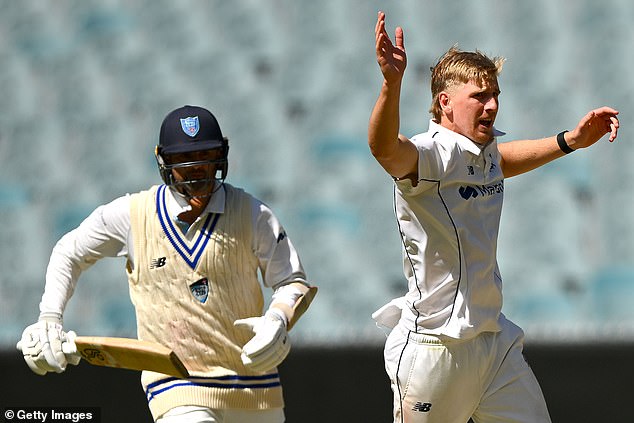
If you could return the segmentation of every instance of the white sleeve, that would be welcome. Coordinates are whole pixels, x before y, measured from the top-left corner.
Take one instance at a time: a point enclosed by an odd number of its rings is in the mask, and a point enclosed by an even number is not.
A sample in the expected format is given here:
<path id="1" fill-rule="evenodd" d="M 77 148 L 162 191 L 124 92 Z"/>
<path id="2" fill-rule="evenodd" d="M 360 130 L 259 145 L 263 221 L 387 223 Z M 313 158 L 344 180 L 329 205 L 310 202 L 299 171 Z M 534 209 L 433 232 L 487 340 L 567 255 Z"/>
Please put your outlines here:
<path id="1" fill-rule="evenodd" d="M 95 209 L 78 227 L 64 235 L 57 243 L 53 249 L 46 272 L 46 280 L 44 292 L 40 304 L 40 314 L 54 314 L 61 318 L 67 303 L 73 293 L 81 273 L 102 258 L 127 256 L 131 238 L 130 229 L 129 195 L 125 195 Z"/>
<path id="2" fill-rule="evenodd" d="M 416 145 L 418 153 L 418 169 L 419 179 L 441 180 L 444 170 L 443 162 L 439 148 L 440 148 L 438 142 L 433 139 L 433 136 L 428 133 L 424 133 L 412 137 L 412 142 Z"/>
<path id="3" fill-rule="evenodd" d="M 275 289 L 293 282 L 298 282 L 307 285 L 306 275 L 297 252 L 282 226 L 270 208 L 255 198 L 253 204 L 254 230 L 254 251 L 258 259 L 264 285 Z"/>

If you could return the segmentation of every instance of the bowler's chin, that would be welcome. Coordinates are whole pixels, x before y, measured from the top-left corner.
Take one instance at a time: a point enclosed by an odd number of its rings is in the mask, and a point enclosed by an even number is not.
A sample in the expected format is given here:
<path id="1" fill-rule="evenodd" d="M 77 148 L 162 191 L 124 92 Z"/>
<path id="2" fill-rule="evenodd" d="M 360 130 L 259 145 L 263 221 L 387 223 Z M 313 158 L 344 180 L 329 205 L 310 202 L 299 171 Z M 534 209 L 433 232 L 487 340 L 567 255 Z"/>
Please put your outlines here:
<path id="1" fill-rule="evenodd" d="M 476 138 L 475 142 L 483 145 L 489 143 L 494 137 L 493 131 L 492 129 L 488 129 L 486 130 L 478 131 L 476 134 Z"/>

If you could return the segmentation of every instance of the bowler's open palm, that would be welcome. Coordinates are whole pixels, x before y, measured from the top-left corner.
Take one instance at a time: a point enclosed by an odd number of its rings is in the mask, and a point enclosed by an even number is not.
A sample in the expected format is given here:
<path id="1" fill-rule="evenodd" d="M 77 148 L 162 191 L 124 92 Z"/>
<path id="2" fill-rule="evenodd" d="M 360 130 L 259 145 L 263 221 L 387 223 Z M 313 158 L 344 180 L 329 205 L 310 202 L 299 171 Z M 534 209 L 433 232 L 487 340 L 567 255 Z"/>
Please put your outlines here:
<path id="1" fill-rule="evenodd" d="M 395 31 L 395 46 L 391 41 L 385 27 L 385 12 L 379 12 L 377 22 L 375 28 L 376 50 L 377 60 L 384 78 L 388 81 L 400 80 L 403 76 L 407 63 L 407 58 L 404 45 L 403 31 L 401 27 L 397 27 Z"/>

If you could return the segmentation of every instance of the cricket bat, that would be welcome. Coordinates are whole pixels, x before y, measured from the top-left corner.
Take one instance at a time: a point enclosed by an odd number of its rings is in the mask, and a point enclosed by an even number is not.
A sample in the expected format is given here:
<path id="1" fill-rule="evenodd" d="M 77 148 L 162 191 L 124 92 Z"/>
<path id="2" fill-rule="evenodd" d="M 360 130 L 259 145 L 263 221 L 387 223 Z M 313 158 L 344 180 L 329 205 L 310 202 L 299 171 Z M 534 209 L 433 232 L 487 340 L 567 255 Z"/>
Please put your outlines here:
<path id="1" fill-rule="evenodd" d="M 153 371 L 182 378 L 187 378 L 190 374 L 177 355 L 170 349 L 160 344 L 131 338 L 78 336 L 74 340 L 78 352 L 84 360 L 93 365 L 136 370 L 146 370 Z M 66 350 L 65 354 L 75 352 Z"/>

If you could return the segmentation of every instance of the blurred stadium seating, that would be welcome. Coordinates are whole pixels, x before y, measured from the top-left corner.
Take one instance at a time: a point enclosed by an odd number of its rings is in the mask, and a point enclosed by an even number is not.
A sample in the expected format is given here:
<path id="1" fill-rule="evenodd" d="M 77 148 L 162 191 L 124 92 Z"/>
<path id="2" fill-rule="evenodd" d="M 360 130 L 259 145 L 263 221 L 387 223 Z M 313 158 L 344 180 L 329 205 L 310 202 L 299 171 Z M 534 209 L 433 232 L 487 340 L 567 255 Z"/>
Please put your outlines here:
<path id="1" fill-rule="evenodd" d="M 628 0 L 558 2 L 545 0 L 423 1 L 381 2 L 377 0 L 266 2 L 252 0 L 222 1 L 111 0 L 103 2 L 0 0 L 0 217 L 0 345 L 13 345 L 24 327 L 36 319 L 49 252 L 57 239 L 98 205 L 159 182 L 153 156 L 160 122 L 167 112 L 186 103 L 204 105 L 216 113 L 231 144 L 229 182 L 244 187 L 274 208 L 300 251 L 309 276 L 322 290 L 294 336 L 304 344 L 378 342 L 383 336 L 368 316 L 377 308 L 406 289 L 400 266 L 400 246 L 392 213 L 390 180 L 372 159 L 366 145 L 366 124 L 381 81 L 374 57 L 374 22 L 377 9 L 387 10 L 389 27 L 404 26 L 409 65 L 402 101 L 402 130 L 409 135 L 427 128 L 429 66 L 452 44 L 508 58 L 502 77 L 502 109 L 496 126 L 510 134 L 501 141 L 518 137 L 539 138 L 573 126 L 589 109 L 608 104 L 620 109 L 624 120 L 618 145 L 603 143 L 588 152 L 578 153 L 508 183 L 499 254 L 505 285 L 505 313 L 526 328 L 530 339 L 573 339 L 590 326 L 605 336 L 631 336 L 634 316 L 634 203 L 632 192 L 634 147 L 628 116 L 634 115 L 631 82 L 634 4 Z M 80 333 L 134 335 L 135 327 L 121 259 L 106 260 L 83 276 L 65 319 L 67 326 Z"/>

